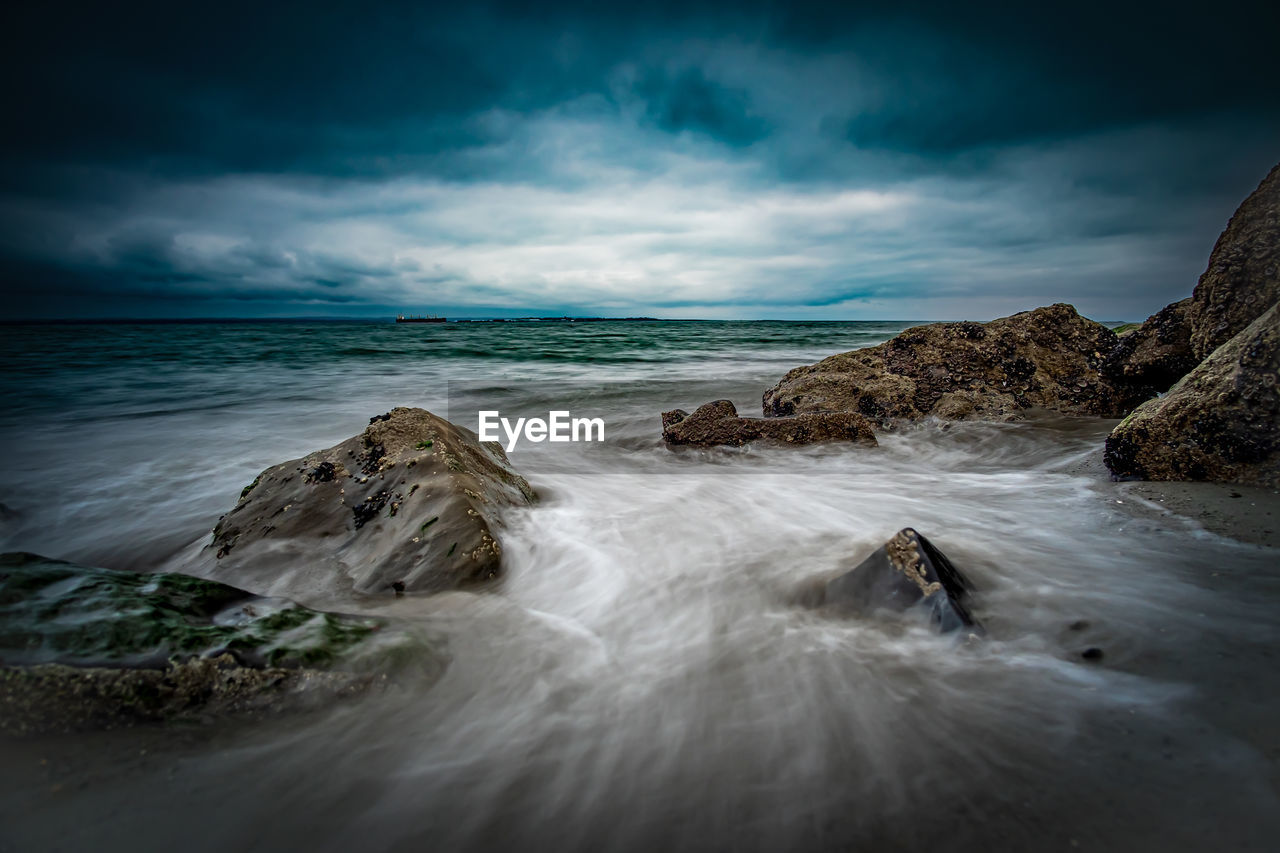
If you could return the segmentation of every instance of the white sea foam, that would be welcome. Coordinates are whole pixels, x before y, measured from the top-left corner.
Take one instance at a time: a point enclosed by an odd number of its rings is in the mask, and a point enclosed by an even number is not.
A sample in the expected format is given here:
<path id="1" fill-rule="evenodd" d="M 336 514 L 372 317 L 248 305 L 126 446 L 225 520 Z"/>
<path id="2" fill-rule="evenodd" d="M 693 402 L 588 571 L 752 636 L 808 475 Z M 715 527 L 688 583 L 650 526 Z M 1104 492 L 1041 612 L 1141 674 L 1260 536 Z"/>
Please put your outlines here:
<path id="1" fill-rule="evenodd" d="M 68 794 L 103 849 L 128 845 L 142 824 L 153 841 L 198 849 L 288 845 L 295 849 L 772 850 L 842 849 L 1068 849 L 1198 849 L 1221 842 L 1257 843 L 1277 828 L 1273 772 L 1275 604 L 1274 553 L 1227 542 L 1171 522 L 1134 520 L 1107 496 L 1095 461 L 1107 425 L 1080 421 L 922 426 L 882 437 L 880 446 L 671 452 L 658 442 L 658 412 L 727 395 L 748 415 L 773 373 L 758 365 L 715 382 L 654 369 L 624 387 L 596 386 L 592 408 L 610 417 L 607 447 L 530 445 L 511 456 L 544 498 L 538 506 L 510 513 L 502 533 L 508 575 L 498 592 L 395 600 L 383 610 L 440 636 L 453 659 L 442 681 L 430 686 L 407 681 L 370 700 L 335 707 L 331 713 L 225 736 L 162 767 L 126 762 L 112 793 Z M 439 405 L 403 371 L 340 380 L 346 394 L 281 407 L 262 393 L 233 407 L 234 416 L 185 413 L 86 426 L 67 421 L 30 437 L 31 471 L 67 464 L 45 507 L 18 507 L 40 521 L 15 537 L 24 548 L 111 564 L 161 555 L 201 535 L 258 468 L 341 439 L 391 404 Z M 850 568 L 904 525 L 922 531 L 973 580 L 986 637 L 939 636 L 922 623 L 903 618 L 839 619 L 794 604 L 805 581 Z M 15 815 L 24 839 L 76 839 L 76 829 Z M 546 406 L 544 386 L 498 384 L 529 407 Z M 595 370 L 558 368 L 579 380 L 601 381 Z M 67 452 L 68 442 L 93 437 L 93 450 Z M 1080 658 L 1087 646 L 1104 650 L 1102 663 Z M 1230 574 L 1231 584 L 1206 584 L 1211 571 Z"/>

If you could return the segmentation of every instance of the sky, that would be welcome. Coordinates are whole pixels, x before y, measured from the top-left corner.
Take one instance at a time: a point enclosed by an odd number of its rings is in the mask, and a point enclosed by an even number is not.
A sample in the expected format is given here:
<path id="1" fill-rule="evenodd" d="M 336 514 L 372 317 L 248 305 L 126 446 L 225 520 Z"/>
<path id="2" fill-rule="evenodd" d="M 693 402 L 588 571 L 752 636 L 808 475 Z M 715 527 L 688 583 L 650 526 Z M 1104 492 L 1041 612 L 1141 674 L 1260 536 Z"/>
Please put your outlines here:
<path id="1" fill-rule="evenodd" d="M 55 3 L 6 11 L 2 49 L 5 131 L 0 137 L 0 318 L 387 317 L 399 311 L 465 317 L 552 315 L 754 319 L 987 319 L 1063 300 L 1100 320 L 1138 320 L 1190 293 L 1232 211 L 1280 158 L 1280 3 L 1226 1 L 1198 4 L 912 2 L 556 3 Z"/>

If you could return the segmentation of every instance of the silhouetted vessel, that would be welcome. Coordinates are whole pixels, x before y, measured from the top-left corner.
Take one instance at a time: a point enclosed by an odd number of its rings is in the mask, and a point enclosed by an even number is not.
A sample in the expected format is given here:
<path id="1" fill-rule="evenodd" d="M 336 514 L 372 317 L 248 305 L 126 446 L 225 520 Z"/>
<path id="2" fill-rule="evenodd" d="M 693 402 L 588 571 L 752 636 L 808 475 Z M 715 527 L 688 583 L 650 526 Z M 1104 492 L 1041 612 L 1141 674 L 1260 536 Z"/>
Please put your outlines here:
<path id="1" fill-rule="evenodd" d="M 446 318 L 433 315 L 405 315 L 401 314 L 396 316 L 396 323 L 442 323 L 446 322 Z"/>

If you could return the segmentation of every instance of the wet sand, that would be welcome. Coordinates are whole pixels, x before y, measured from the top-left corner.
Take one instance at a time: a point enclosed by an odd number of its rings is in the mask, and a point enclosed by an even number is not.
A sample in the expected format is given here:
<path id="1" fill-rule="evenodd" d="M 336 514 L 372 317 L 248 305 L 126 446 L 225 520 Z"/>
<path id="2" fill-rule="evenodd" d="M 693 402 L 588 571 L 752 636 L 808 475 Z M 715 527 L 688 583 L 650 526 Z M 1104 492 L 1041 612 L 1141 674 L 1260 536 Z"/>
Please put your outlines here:
<path id="1" fill-rule="evenodd" d="M 1170 525 L 1183 529 L 1201 529 L 1242 543 L 1280 549 L 1280 490 L 1254 486 L 1204 482 L 1112 481 L 1099 450 L 1074 468 L 1074 472 L 1091 479 L 1104 499 L 1114 501 L 1135 518 L 1150 521 L 1166 520 Z"/>

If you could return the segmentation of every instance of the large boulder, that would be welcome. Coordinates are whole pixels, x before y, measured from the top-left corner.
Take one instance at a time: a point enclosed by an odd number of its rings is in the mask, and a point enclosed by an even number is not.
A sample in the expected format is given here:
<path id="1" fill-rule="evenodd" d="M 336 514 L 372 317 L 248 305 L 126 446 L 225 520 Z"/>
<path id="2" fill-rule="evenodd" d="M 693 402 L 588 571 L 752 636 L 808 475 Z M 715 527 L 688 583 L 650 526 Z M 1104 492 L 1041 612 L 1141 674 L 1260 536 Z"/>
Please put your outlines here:
<path id="1" fill-rule="evenodd" d="M 851 570 L 838 576 L 807 597 L 809 603 L 854 615 L 865 615 L 880 609 L 900 612 L 919 607 L 942 632 L 965 628 L 981 630 L 965 605 L 973 586 L 936 547 L 914 529 L 904 528 Z"/>
<path id="2" fill-rule="evenodd" d="M 1193 300 L 1188 298 L 1167 306 L 1137 327 L 1118 335 L 1118 342 L 1107 358 L 1102 371 L 1116 384 L 1130 386 L 1135 394 L 1148 398 L 1166 390 L 1199 363 L 1191 345 L 1191 312 Z"/>
<path id="3" fill-rule="evenodd" d="M 1107 439 L 1104 460 L 1115 477 L 1160 480 L 1208 480 L 1280 487 L 1280 304 L 1276 304 L 1213 353 L 1162 397 L 1146 402 L 1119 424 Z"/>
<path id="4" fill-rule="evenodd" d="M 340 598 L 353 593 L 390 595 L 402 592 L 435 592 L 491 581 L 501 574 L 501 548 L 494 532 L 504 508 L 532 503 L 536 497 L 530 485 L 512 469 L 498 444 L 478 442 L 474 433 L 421 409 L 397 408 L 373 419 L 363 433 L 335 446 L 267 469 L 244 490 L 236 507 L 219 521 L 209 544 L 191 570 L 208 576 L 227 579 L 259 592 L 307 600 Z"/>
<path id="5" fill-rule="evenodd" d="M 913 420 L 932 415 L 947 419 L 1013 420 L 1032 407 L 1064 413 L 1120 417 L 1144 398 L 1124 383 L 1117 384 L 1103 372 L 1104 362 L 1118 342 L 1115 334 L 1105 326 L 1080 316 L 1071 305 L 1057 304 L 985 323 L 967 322 L 938 323 L 911 328 L 880 346 L 838 354 L 815 364 L 791 370 L 763 399 L 765 416 L 790 416 L 808 412 L 857 412 L 888 428 L 900 420 Z"/>
<path id="6" fill-rule="evenodd" d="M 1280 300 L 1280 165 L 1277 165 L 1237 210 L 1215 245 L 1208 264 L 1193 293 L 1191 344 L 1197 360 L 1203 359 L 1233 337 Z"/>
<path id="7" fill-rule="evenodd" d="M 718 446 L 741 446 L 754 441 L 765 441 L 797 445 L 836 441 L 850 441 L 871 445 L 877 443 L 870 423 L 863 416 L 850 412 L 807 414 L 783 418 L 740 418 L 734 406 L 729 400 L 718 400 L 699 407 L 692 415 L 679 409 L 662 413 L 663 439 L 671 445 Z"/>
<path id="8" fill-rule="evenodd" d="M 168 573 L 144 574 L 85 567 L 28 554 L 0 554 L 0 732 L 15 734 L 113 727 L 141 722 L 294 709 L 360 693 L 385 680 L 385 664 L 404 657 L 400 652 L 418 643 L 405 633 L 389 629 L 384 620 L 318 612 L 284 599 L 264 598 L 215 581 Z M 431 648 L 416 648 L 412 657 L 434 677 L 443 669 L 443 661 Z"/>

